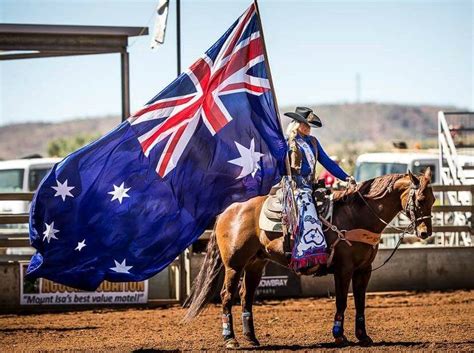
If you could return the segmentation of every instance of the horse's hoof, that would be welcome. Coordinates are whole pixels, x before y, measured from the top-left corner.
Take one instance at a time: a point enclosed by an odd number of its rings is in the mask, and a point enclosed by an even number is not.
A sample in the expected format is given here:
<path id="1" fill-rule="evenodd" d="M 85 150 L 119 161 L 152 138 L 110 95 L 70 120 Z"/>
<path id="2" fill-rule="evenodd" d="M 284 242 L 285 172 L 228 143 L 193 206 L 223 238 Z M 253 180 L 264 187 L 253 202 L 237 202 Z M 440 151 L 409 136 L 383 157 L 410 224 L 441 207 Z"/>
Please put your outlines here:
<path id="1" fill-rule="evenodd" d="M 260 344 L 258 340 L 255 336 L 256 335 L 244 335 L 245 340 L 253 346 L 260 346 Z"/>
<path id="2" fill-rule="evenodd" d="M 239 348 L 239 344 L 235 338 L 230 338 L 225 341 L 225 348 L 228 349 L 232 349 Z"/>
<path id="3" fill-rule="evenodd" d="M 373 344 L 373 340 L 367 335 L 365 337 L 359 338 L 358 337 L 359 343 L 360 345 L 365 347 L 369 346 Z"/>
<path id="4" fill-rule="evenodd" d="M 341 335 L 343 336 L 337 337 L 335 339 L 335 345 L 338 347 L 345 347 L 349 345 L 349 342 L 345 335 Z"/>

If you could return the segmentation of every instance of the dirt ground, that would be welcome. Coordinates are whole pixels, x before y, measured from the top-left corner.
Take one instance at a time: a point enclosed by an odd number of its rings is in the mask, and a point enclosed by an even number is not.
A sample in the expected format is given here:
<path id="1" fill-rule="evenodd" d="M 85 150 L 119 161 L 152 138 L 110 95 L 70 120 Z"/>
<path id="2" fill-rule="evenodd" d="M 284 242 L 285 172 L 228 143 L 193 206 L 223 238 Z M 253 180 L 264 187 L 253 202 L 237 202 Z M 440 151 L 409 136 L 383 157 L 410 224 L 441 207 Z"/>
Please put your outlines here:
<path id="1" fill-rule="evenodd" d="M 113 310 L 105 309 L 78 312 L 18 315 L 0 315 L 0 352 L 46 350 L 184 351 L 189 350 L 222 350 L 222 340 L 220 334 L 220 306 L 213 305 L 193 322 L 186 324 L 179 322 L 185 310 L 175 306 L 166 308 Z M 474 351 L 474 291 L 454 291 L 456 292 L 368 294 L 366 317 L 368 331 L 375 343 L 368 351 L 446 350 L 461 351 Z M 332 342 L 331 330 L 334 311 L 334 298 L 267 301 L 256 305 L 254 310 L 257 335 L 261 343 L 257 350 L 271 350 L 330 351 L 335 349 Z M 346 333 L 350 341 L 355 342 L 354 332 L 354 307 L 351 297 L 346 315 Z M 368 350 L 353 343 L 343 350 Z M 237 339 L 241 337 L 240 319 L 235 324 Z M 234 307 L 234 319 L 240 318 L 240 307 Z M 240 340 L 242 350 L 253 349 Z"/>

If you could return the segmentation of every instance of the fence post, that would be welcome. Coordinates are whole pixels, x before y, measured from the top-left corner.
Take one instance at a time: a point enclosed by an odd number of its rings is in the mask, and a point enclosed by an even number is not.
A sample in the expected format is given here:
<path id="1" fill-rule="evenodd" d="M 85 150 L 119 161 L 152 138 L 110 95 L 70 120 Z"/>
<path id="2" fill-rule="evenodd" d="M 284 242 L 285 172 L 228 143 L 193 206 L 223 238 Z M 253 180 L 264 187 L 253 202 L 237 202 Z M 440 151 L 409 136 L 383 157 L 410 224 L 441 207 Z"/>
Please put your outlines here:
<path id="1" fill-rule="evenodd" d="M 179 298 L 178 298 L 180 303 L 183 304 L 186 299 L 187 295 L 187 274 L 186 265 L 187 249 L 186 249 L 180 254 L 179 259 Z"/>
<path id="2" fill-rule="evenodd" d="M 474 210 L 474 202 L 473 198 L 474 192 L 474 184 L 472 184 L 470 185 L 471 199 L 471 215 L 469 220 L 471 229 L 471 234 L 473 233 L 472 228 L 473 224 Z"/>

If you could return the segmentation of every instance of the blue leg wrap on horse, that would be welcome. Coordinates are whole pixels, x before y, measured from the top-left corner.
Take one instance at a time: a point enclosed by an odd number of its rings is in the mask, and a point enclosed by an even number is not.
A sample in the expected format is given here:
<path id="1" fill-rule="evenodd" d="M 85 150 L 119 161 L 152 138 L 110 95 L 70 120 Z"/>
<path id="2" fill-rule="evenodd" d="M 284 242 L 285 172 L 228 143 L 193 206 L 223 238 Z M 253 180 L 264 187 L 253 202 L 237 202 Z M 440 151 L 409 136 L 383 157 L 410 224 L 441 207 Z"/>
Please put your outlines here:
<path id="1" fill-rule="evenodd" d="M 342 321 L 338 321 L 336 320 L 335 319 L 334 324 L 332 331 L 334 337 L 339 337 L 343 335 L 343 330 Z"/>

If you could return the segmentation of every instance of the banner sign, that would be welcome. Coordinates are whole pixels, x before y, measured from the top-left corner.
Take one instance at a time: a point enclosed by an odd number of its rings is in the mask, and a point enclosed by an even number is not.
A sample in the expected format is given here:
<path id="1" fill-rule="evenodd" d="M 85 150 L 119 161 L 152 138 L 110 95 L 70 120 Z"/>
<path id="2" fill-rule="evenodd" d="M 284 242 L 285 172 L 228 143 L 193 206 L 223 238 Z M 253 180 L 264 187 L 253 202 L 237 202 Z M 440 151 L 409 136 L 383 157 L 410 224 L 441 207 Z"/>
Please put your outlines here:
<path id="1" fill-rule="evenodd" d="M 27 264 L 20 264 L 20 277 L 21 282 L 20 295 L 20 305 L 79 305 L 83 304 L 90 305 L 117 304 L 139 304 L 146 303 L 148 299 L 148 281 L 115 283 L 104 281 L 95 292 L 88 292 L 65 286 L 42 278 L 34 280 L 28 280 L 24 278 L 26 272 Z"/>
<path id="2" fill-rule="evenodd" d="M 257 298 L 261 299 L 265 298 L 286 297 L 297 297 L 301 295 L 301 286 L 299 277 L 292 271 L 270 262 L 266 267 L 255 294 Z"/>

